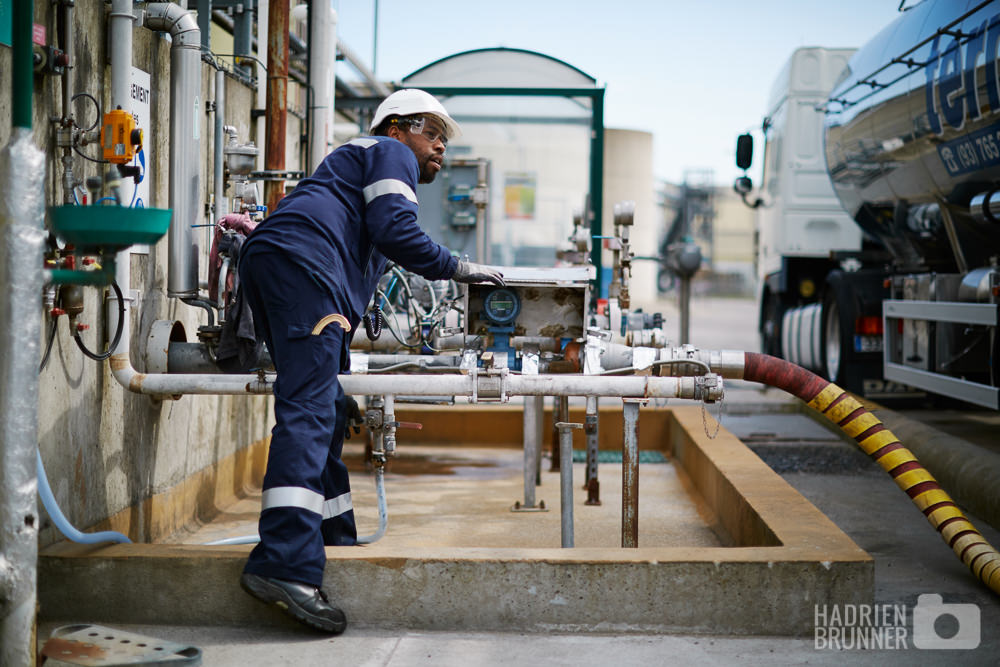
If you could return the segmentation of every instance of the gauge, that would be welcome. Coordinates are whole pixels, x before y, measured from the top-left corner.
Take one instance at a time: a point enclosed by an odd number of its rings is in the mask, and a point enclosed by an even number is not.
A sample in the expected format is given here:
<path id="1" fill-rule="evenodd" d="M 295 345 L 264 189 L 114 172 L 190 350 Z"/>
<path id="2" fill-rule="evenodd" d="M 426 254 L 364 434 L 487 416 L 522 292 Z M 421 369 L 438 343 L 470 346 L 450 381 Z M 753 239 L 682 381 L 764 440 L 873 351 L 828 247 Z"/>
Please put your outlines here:
<path id="1" fill-rule="evenodd" d="M 507 325 L 512 323 L 519 313 L 520 307 L 520 299 L 513 290 L 504 288 L 497 288 L 488 293 L 484 301 L 484 314 L 487 319 L 498 325 Z"/>

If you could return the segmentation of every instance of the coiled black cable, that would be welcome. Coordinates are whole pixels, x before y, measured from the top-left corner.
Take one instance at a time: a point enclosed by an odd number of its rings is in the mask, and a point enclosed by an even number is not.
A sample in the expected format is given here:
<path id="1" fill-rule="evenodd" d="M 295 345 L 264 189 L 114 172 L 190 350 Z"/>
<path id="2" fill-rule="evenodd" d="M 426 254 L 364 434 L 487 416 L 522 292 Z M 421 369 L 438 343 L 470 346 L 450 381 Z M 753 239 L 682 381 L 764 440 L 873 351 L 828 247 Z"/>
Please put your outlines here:
<path id="1" fill-rule="evenodd" d="M 383 314 L 380 307 L 376 307 L 364 314 L 363 320 L 367 337 L 373 341 L 377 340 L 380 336 L 382 330 L 383 318 Z"/>
<path id="2" fill-rule="evenodd" d="M 118 320 L 115 334 L 106 352 L 99 354 L 92 352 L 86 347 L 81 338 L 78 331 L 73 334 L 74 339 L 81 352 L 87 357 L 96 361 L 103 361 L 109 358 L 117 347 L 120 341 L 123 331 L 125 315 L 125 307 L 123 295 L 116 281 L 112 281 L 111 286 L 115 293 L 118 300 Z"/>

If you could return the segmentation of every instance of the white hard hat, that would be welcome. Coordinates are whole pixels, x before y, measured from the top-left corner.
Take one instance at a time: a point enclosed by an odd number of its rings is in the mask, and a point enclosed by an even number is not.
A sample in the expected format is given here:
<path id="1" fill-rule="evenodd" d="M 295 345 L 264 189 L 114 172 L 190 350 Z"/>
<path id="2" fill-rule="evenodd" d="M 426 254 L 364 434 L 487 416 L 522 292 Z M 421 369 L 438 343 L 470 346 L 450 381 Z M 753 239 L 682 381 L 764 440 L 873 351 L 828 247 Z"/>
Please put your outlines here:
<path id="1" fill-rule="evenodd" d="M 432 95 L 420 89 L 401 89 L 388 96 L 377 108 L 369 129 L 369 133 L 373 132 L 387 117 L 395 115 L 402 116 L 408 116 L 418 114 L 430 114 L 436 116 L 445 124 L 448 140 L 453 139 L 461 135 L 461 129 L 459 125 L 448 113 L 439 100 Z"/>

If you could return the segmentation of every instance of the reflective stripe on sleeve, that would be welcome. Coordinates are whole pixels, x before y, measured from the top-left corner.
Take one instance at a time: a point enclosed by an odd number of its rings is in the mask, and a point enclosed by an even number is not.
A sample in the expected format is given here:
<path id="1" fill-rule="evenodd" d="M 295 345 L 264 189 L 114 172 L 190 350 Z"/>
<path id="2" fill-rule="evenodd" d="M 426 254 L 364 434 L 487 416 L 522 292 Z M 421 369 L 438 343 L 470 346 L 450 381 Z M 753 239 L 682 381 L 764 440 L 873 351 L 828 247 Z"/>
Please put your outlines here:
<path id="1" fill-rule="evenodd" d="M 415 204 L 419 202 L 412 188 L 404 182 L 397 179 L 382 179 L 367 186 L 363 189 L 363 193 L 366 204 L 370 203 L 379 196 L 390 194 L 400 194 Z"/>
<path id="2" fill-rule="evenodd" d="M 304 509 L 322 515 L 324 508 L 324 499 L 322 494 L 313 491 L 302 487 L 274 487 L 263 491 L 262 498 L 262 510 L 284 507 L 292 507 Z"/>
<path id="3" fill-rule="evenodd" d="M 366 149 L 377 144 L 379 141 L 373 138 L 361 137 L 362 138 L 357 138 L 347 142 L 348 144 L 358 146 Z"/>
<path id="4" fill-rule="evenodd" d="M 347 492 L 334 498 L 328 499 L 323 503 L 323 509 L 322 514 L 324 520 L 338 516 L 352 510 L 353 508 L 351 493 Z"/>

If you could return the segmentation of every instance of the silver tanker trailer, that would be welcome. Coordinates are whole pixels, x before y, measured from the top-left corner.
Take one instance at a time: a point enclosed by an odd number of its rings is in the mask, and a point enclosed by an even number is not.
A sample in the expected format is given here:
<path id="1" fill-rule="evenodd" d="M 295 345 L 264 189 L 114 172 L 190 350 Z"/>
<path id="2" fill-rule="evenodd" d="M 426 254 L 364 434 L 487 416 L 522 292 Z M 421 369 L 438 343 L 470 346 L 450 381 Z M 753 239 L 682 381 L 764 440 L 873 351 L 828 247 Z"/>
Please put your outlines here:
<path id="1" fill-rule="evenodd" d="M 799 49 L 778 78 L 764 125 L 765 148 L 761 184 L 755 190 L 748 176 L 738 179 L 735 188 L 758 211 L 760 326 L 764 351 L 811 368 L 851 391 L 876 399 L 922 391 L 996 409 L 1000 406 L 1000 340 L 997 335 L 1000 294 L 1000 83 L 997 57 L 1000 44 L 1000 1 L 928 0 L 908 8 L 856 52 L 840 49 Z M 737 142 L 737 164 L 746 171 L 751 165 L 752 136 L 746 133 Z"/>

